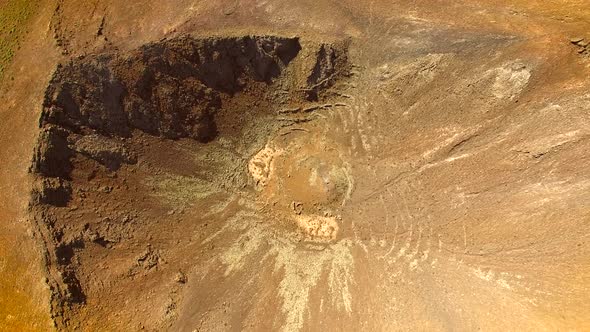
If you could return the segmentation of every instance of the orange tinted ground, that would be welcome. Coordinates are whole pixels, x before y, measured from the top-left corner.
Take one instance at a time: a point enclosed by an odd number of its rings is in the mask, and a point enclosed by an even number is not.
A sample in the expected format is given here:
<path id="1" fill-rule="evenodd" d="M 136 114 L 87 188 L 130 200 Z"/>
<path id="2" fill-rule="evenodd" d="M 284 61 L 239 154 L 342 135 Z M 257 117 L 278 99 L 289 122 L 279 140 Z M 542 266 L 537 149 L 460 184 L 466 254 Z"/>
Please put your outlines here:
<path id="1" fill-rule="evenodd" d="M 43 281 L 44 275 L 41 262 L 40 246 L 32 240 L 26 217 L 26 212 L 30 182 L 27 171 L 36 132 L 36 117 L 43 90 L 41 82 L 47 79 L 55 58 L 46 37 L 48 15 L 47 4 L 43 1 L 38 5 L 39 13 L 29 21 L 30 31 L 8 70 L 5 81 L 0 82 L 0 140 L 1 144 L 0 159 L 2 166 L 0 170 L 0 330 L 11 331 L 41 331 L 49 329 L 51 325 L 48 310 L 48 293 Z"/>
<path id="2" fill-rule="evenodd" d="M 39 247 L 30 239 L 25 220 L 29 181 L 26 173 L 37 128 L 37 117 L 44 86 L 52 69 L 59 58 L 50 33 L 47 28 L 55 7 L 55 1 L 47 1 L 40 5 L 38 14 L 31 24 L 31 31 L 9 70 L 15 81 L 2 82 L 0 113 L 0 160 L 3 166 L 0 173 L 0 329 L 10 331 L 44 330 L 49 327 L 48 295 L 42 283 L 43 273 Z M 496 32 L 503 31 L 538 40 L 538 44 L 531 45 L 531 52 L 540 52 L 549 57 L 560 56 L 568 43 L 568 39 L 578 35 L 590 38 L 590 7 L 587 1 L 534 1 L 524 0 L 502 1 L 413 1 L 411 5 L 404 1 L 384 1 L 349 1 L 348 7 L 361 13 L 367 11 L 369 15 L 392 16 L 411 16 L 452 25 L 458 28 L 474 28 Z M 569 68 L 553 71 L 548 81 L 561 82 L 567 78 L 570 87 L 588 78 L 587 74 Z M 125 6 L 116 1 L 95 1 L 111 8 L 110 13 L 115 19 L 133 17 L 134 13 L 127 11 L 123 13 L 118 7 Z M 84 1 L 66 3 L 72 15 L 84 16 L 88 9 Z M 335 4 L 329 1 L 315 1 L 305 6 L 306 10 L 329 11 Z M 147 38 L 157 39 L 166 29 L 146 25 L 143 29 L 150 31 Z M 192 6 L 187 0 L 181 4 L 170 0 L 171 7 Z M 161 14 L 154 11 L 143 18 L 148 21 Z M 171 22 L 164 24 L 160 22 L 161 26 L 179 24 L 183 22 Z M 124 29 L 124 20 L 118 22 L 118 29 Z M 208 22 L 209 27 L 214 27 L 216 22 Z M 336 12 L 327 16 L 334 17 L 341 13 Z M 169 15 L 168 19 L 174 20 L 174 15 Z"/>

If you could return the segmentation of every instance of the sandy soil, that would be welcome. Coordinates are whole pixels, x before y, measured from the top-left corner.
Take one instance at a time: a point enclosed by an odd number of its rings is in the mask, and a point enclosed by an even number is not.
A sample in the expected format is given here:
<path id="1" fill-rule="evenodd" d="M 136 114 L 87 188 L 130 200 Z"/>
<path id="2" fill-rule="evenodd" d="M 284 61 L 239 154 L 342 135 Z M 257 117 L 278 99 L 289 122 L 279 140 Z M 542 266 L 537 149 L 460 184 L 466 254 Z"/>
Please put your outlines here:
<path id="1" fill-rule="evenodd" d="M 353 1 L 144 1 L 141 5 L 99 0 L 90 3 L 43 0 L 29 24 L 28 34 L 1 83 L 0 156 L 6 167 L 0 168 L 0 295 L 0 329 L 112 331 L 325 330 L 590 330 L 590 247 L 589 132 L 590 10 L 584 1 Z M 203 102 L 196 107 L 185 91 L 193 91 Z M 282 47 L 286 39 L 298 46 Z"/>

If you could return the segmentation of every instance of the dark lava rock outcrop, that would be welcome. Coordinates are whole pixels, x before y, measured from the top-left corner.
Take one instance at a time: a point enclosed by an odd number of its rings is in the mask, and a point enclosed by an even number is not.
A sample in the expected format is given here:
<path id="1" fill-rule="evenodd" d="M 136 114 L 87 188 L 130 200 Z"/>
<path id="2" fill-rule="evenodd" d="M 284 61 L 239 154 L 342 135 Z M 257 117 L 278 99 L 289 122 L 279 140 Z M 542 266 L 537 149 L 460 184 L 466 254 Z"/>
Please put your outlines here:
<path id="1" fill-rule="evenodd" d="M 220 93 L 234 94 L 238 92 L 251 80 L 269 83 L 278 76 L 281 72 L 298 53 L 301 48 L 297 38 L 262 37 L 250 37 L 215 39 L 198 39 L 185 37 L 146 45 L 127 54 L 102 54 L 80 58 L 58 66 L 47 89 L 40 122 L 42 130 L 32 168 L 34 172 L 47 177 L 67 179 L 72 168 L 70 158 L 76 153 L 86 155 L 114 171 L 123 163 L 134 163 L 137 157 L 129 156 L 122 142 L 114 143 L 119 138 L 130 137 L 134 129 L 171 139 L 190 137 L 201 142 L 211 141 L 217 134 L 215 114 L 222 106 Z M 52 186 L 51 192 L 60 195 L 59 199 L 45 197 L 45 188 L 36 196 L 39 202 L 67 202 L 70 191 L 61 186 Z"/>

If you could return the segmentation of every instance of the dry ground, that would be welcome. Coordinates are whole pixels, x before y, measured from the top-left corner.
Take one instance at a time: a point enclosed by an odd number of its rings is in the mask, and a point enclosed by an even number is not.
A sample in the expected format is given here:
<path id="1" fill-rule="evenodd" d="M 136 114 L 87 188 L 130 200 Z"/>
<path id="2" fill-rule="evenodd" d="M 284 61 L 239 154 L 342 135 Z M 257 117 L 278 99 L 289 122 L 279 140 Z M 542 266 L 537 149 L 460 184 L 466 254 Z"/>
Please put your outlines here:
<path id="1" fill-rule="evenodd" d="M 590 40 L 590 9 L 585 1 L 243 1 L 145 1 L 133 4 L 121 1 L 61 1 L 41 1 L 26 25 L 28 33 L 7 70 L 1 86 L 0 183 L 0 330 L 169 330 L 176 331 L 243 330 L 590 330 L 590 244 L 589 112 L 590 58 L 584 42 Z M 58 63 L 102 53 L 126 55 L 145 44 L 188 34 L 196 39 L 269 35 L 300 39 L 301 51 L 269 82 L 247 82 L 248 89 L 219 95 L 223 106 L 216 116 L 218 135 L 207 143 L 188 138 L 169 139 L 137 129 L 122 141 L 138 159 L 114 171 L 80 153 L 72 158 L 72 196 L 64 208 L 31 203 L 31 189 L 40 178 L 28 172 L 37 139 L 45 92 Z M 300 91 L 323 43 L 346 49 L 346 71 L 315 100 Z M 65 271 L 76 277 L 75 296 L 59 288 L 72 283 L 59 275 Z"/>

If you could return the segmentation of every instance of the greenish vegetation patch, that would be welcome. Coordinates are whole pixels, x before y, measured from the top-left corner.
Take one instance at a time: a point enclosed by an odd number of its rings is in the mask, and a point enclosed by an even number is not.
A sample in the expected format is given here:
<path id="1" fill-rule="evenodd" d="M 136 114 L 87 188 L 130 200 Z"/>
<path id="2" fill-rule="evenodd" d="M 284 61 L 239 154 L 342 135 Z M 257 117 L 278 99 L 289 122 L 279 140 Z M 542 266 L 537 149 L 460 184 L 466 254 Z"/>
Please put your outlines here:
<path id="1" fill-rule="evenodd" d="M 27 23 L 32 15 L 37 2 L 29 0 L 0 0 L 0 79 L 2 78 L 6 69 L 12 60 L 14 55 L 26 33 Z"/>

